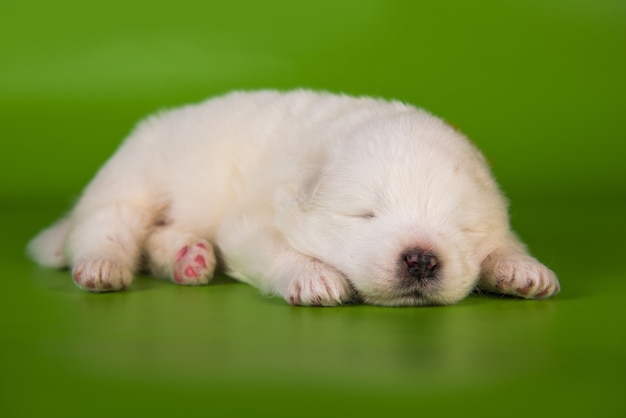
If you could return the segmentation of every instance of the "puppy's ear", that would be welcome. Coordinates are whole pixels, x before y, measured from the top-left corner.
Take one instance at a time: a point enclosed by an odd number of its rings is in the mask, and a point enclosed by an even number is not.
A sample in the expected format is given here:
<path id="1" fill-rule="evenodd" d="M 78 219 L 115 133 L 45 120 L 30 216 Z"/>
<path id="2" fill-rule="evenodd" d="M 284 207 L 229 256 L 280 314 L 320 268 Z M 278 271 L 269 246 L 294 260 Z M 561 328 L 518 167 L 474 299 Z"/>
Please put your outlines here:
<path id="1" fill-rule="evenodd" d="M 305 214 L 309 211 L 318 191 L 322 171 L 318 169 L 309 171 L 296 180 L 287 185 L 277 188 L 274 193 L 274 201 L 275 215 L 274 222 L 277 227 L 281 231 L 287 236 L 299 230 L 303 221 L 306 217 Z"/>
<path id="2" fill-rule="evenodd" d="M 277 212 L 277 222 L 283 224 L 287 222 L 299 222 L 302 215 L 309 210 L 319 192 L 326 168 L 327 154 L 322 149 L 309 153 L 306 161 L 300 164 L 297 171 L 289 180 L 276 189 L 274 197 L 274 201 Z"/>
<path id="3" fill-rule="evenodd" d="M 322 175 L 322 170 L 319 168 L 311 171 L 309 175 L 305 178 L 302 184 L 299 188 L 297 193 L 296 200 L 299 209 L 303 211 L 307 210 L 314 199 L 318 191 L 320 182 Z"/>
<path id="4" fill-rule="evenodd" d="M 320 191 L 320 187 L 329 169 L 329 164 L 331 160 L 331 156 L 329 150 L 324 147 L 321 147 L 310 152 L 306 162 L 301 169 L 301 175 L 297 181 L 296 188 L 296 205 L 300 211 L 307 211 L 314 202 L 316 197 Z"/>

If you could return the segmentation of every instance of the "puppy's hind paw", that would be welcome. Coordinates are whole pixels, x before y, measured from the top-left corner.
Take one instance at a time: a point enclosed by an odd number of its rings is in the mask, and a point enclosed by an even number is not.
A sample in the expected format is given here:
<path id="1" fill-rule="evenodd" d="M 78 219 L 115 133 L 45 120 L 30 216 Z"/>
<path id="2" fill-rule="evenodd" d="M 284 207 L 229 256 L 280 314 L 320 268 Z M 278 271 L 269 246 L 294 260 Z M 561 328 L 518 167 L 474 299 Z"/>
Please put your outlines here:
<path id="1" fill-rule="evenodd" d="M 207 284 L 212 277 L 216 262 L 212 247 L 207 243 L 201 241 L 193 244 L 184 246 L 177 252 L 173 272 L 173 278 L 176 283 L 183 285 L 200 285 Z"/>
<path id="2" fill-rule="evenodd" d="M 285 299 L 292 305 L 317 306 L 335 306 L 352 301 L 354 297 L 352 288 L 344 276 L 339 272 L 321 263 L 312 263 L 312 269 L 300 272 L 302 273 L 290 281 L 284 294 Z"/>
<path id="3" fill-rule="evenodd" d="M 117 262 L 106 259 L 94 259 L 79 262 L 73 267 L 72 275 L 76 284 L 83 289 L 92 292 L 107 292 L 123 290 L 130 284 L 133 278 L 131 269 Z"/>

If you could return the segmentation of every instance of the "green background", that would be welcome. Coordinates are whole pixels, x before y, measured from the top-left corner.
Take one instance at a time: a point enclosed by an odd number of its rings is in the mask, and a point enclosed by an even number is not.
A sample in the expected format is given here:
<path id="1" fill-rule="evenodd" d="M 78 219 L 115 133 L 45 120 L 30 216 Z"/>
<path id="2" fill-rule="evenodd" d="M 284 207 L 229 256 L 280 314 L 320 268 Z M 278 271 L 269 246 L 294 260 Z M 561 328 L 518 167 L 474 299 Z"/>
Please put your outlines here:
<path id="1" fill-rule="evenodd" d="M 622 0 L 424 1 L 374 0 L 258 1 L 24 1 L 0 1 L 0 279 L 0 417 L 171 416 L 565 416 L 626 417 L 625 196 L 626 3 Z M 98 295 L 83 293 L 72 284 L 69 273 L 40 269 L 22 255 L 28 238 L 64 212 L 138 119 L 152 112 L 234 89 L 302 87 L 402 99 L 435 112 L 466 132 L 484 151 L 512 204 L 512 223 L 534 253 L 558 273 L 564 291 L 547 301 L 527 301 L 491 296 L 472 296 L 454 307 L 398 309 L 362 306 L 321 309 L 293 307 L 223 277 L 207 288 L 185 288 L 141 277 L 125 293 Z"/>

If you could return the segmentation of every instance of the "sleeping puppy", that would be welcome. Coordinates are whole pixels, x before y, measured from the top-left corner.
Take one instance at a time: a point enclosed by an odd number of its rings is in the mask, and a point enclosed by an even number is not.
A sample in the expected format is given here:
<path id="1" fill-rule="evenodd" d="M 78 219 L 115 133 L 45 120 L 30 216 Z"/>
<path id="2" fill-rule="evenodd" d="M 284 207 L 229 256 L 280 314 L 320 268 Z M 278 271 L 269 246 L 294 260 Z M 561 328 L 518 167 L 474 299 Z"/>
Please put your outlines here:
<path id="1" fill-rule="evenodd" d="M 118 291 L 129 286 L 138 270 L 146 269 L 153 275 L 184 285 L 204 285 L 212 279 L 218 253 L 229 275 L 294 304 L 331 306 L 353 301 L 390 306 L 454 304 L 476 289 L 529 298 L 546 298 L 560 291 L 556 274 L 530 256 L 509 227 L 507 205 L 481 154 L 465 137 L 431 114 L 400 102 L 298 90 L 285 93 L 270 91 L 236 93 L 155 115 L 142 122 L 93 179 L 70 214 L 39 234 L 29 245 L 29 254 L 41 265 L 58 268 L 71 267 L 76 285 L 90 292 Z"/>

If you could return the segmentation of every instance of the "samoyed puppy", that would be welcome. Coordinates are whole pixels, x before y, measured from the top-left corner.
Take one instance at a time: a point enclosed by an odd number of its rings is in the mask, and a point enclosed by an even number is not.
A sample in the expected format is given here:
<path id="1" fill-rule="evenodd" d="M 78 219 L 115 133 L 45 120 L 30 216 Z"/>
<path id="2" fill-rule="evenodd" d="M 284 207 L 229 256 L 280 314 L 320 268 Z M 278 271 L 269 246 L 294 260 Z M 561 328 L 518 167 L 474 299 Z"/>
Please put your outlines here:
<path id="1" fill-rule="evenodd" d="M 524 246 L 510 229 L 506 203 L 482 155 L 463 135 L 430 113 L 396 101 L 299 90 L 288 92 L 236 92 L 200 103 L 160 113 L 143 121 L 92 180 L 71 212 L 32 240 L 27 251 L 41 265 L 58 268 L 71 267 L 75 284 L 90 292 L 118 291 L 128 287 L 140 269 L 182 285 L 205 285 L 212 279 L 218 256 L 229 275 L 294 304 L 331 306 L 349 302 L 394 306 L 454 304 L 476 289 L 529 298 L 546 298 L 560 291 L 556 274 L 528 254 Z"/>

